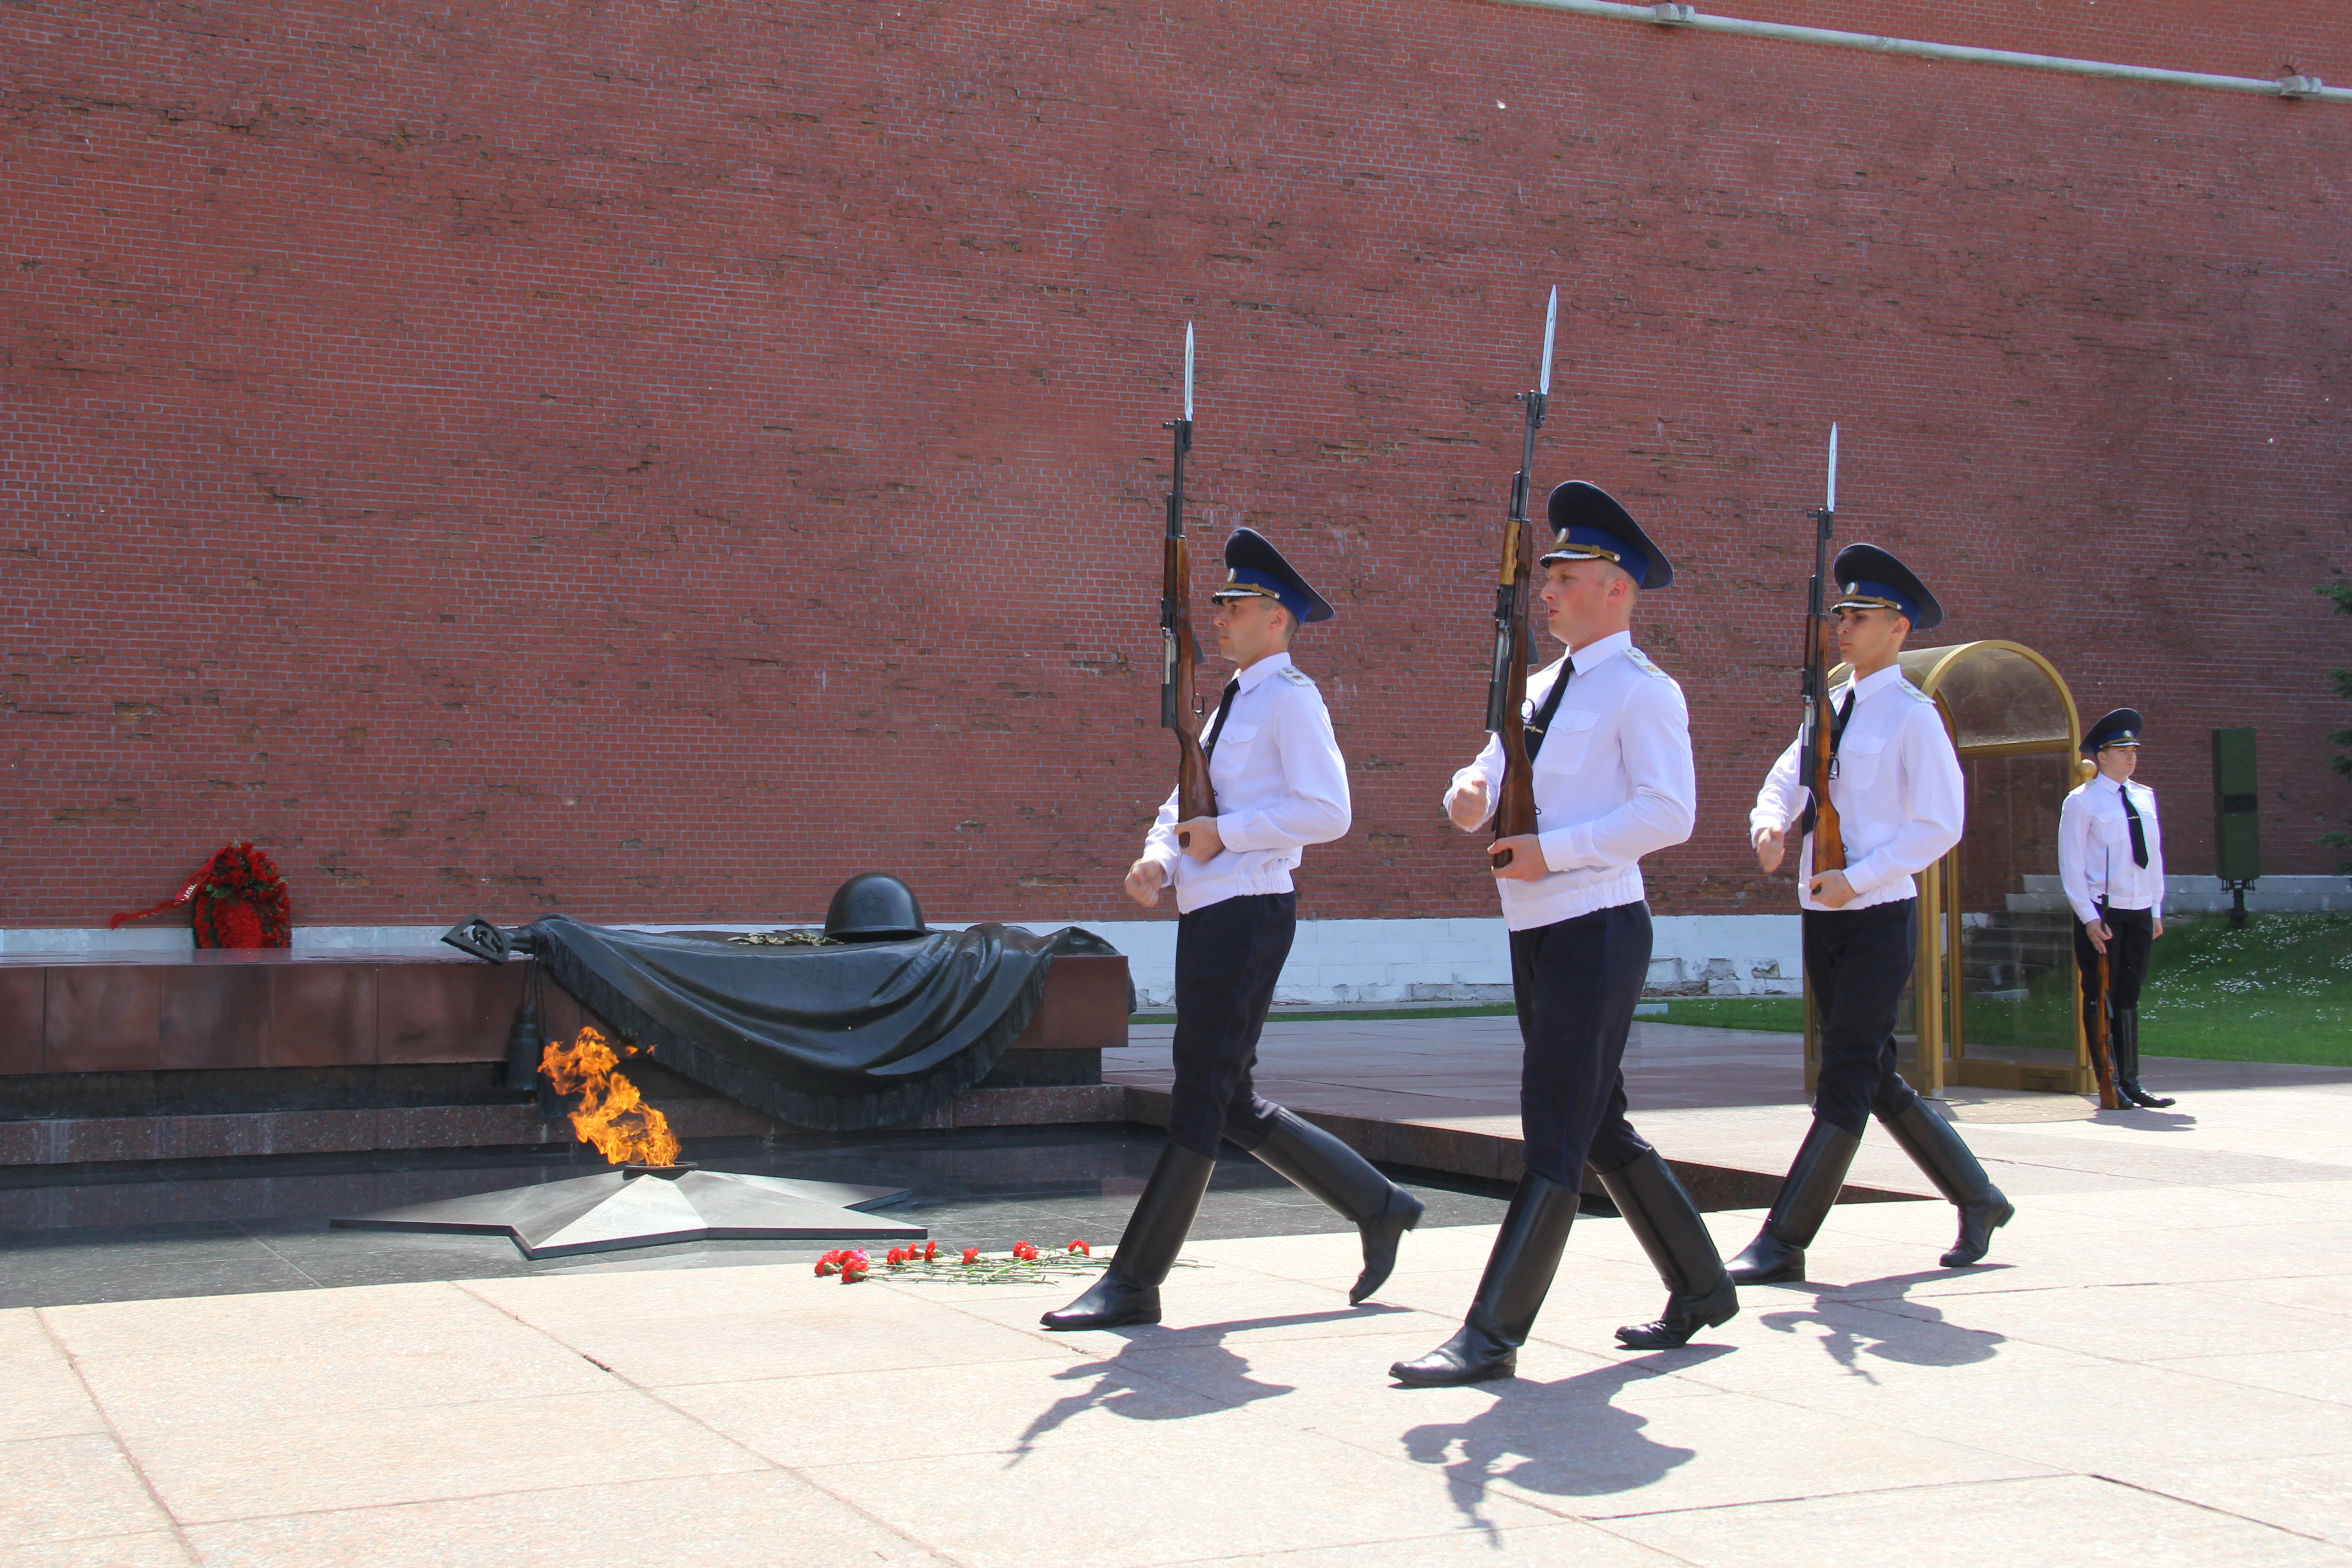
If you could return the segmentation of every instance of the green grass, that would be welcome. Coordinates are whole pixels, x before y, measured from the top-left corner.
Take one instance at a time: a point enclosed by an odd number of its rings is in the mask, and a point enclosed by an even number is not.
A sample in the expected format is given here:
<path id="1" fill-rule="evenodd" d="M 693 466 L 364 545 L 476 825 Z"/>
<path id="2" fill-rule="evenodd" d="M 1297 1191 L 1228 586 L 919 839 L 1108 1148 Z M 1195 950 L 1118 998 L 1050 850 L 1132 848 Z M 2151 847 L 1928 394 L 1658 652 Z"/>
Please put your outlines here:
<path id="1" fill-rule="evenodd" d="M 2232 931 L 2225 915 L 2173 922 L 2153 945 L 2150 974 L 2140 1002 L 2142 1055 L 2352 1067 L 2352 912 L 2252 915 L 2243 930 Z"/>
<path id="2" fill-rule="evenodd" d="M 1664 1017 L 1646 1014 L 1642 1021 L 1796 1034 L 1803 1030 L 1803 1005 L 1801 996 L 1766 996 L 1675 997 L 1667 999 Z M 1653 1005 L 1656 999 L 1646 999 Z"/>
<path id="3" fill-rule="evenodd" d="M 1298 1010 L 1276 1007 L 1269 1015 L 1270 1022 L 1322 1021 L 1355 1021 L 1513 1016 L 1515 1009 L 1510 1004 L 1489 1004 L 1388 1009 Z M 1172 1011 L 1132 1014 L 1131 1024 L 1172 1024 L 1176 1019 Z"/>
<path id="4" fill-rule="evenodd" d="M 2233 931 L 2223 915 L 2168 922 L 2166 935 L 2156 942 L 2140 1011 L 2143 1055 L 2352 1067 L 2352 913 L 2250 915 L 2246 929 Z M 1801 998 L 1794 996 L 1668 997 L 1664 1017 L 1645 1014 L 1647 1021 L 1795 1034 L 1803 1030 Z M 1347 1011 L 1276 1011 L 1277 1020 L 1342 1021 L 1509 1016 L 1508 1005 Z M 1997 1046 L 2014 1026 L 1986 1006 L 1977 1007 L 1974 1043 Z M 2067 1005 L 2062 971 L 2036 991 L 2036 1000 L 2059 1017 Z M 1137 1014 L 1137 1023 L 1172 1023 L 1172 1013 Z"/>

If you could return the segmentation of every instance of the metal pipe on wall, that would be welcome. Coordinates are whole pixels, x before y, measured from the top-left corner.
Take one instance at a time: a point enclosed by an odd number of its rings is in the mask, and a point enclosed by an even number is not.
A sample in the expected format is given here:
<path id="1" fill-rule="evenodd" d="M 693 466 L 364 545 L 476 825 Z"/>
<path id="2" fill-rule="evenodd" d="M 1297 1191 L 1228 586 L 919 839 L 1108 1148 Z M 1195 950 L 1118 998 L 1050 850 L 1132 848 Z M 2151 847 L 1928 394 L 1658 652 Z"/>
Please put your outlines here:
<path id="1" fill-rule="evenodd" d="M 1969 46 L 1946 44 L 1793 25 L 1754 21 L 1701 14 L 1685 4 L 1633 5 L 1608 0 L 1504 0 L 1507 4 L 1611 19 L 1949 62 L 1990 65 L 2289 99 L 2352 102 L 2352 89 L 2325 87 L 2315 77 L 2301 76 L 2267 79 L 2136 66 Z"/>

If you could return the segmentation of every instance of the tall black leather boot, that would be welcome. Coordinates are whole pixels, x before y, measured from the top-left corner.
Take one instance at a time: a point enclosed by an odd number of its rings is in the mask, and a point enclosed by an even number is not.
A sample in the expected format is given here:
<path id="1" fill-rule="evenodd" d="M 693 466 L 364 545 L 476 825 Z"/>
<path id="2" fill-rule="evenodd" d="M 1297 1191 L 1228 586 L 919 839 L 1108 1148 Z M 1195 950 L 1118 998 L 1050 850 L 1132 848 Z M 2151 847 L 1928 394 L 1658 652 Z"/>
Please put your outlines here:
<path id="1" fill-rule="evenodd" d="M 1980 1260 L 1988 1251 L 1991 1232 L 2012 1218 L 2014 1208 L 1991 1181 L 1956 1130 L 1921 1099 L 1914 1098 L 1899 1114 L 1879 1119 L 1942 1195 L 1959 1208 L 1959 1230 L 1955 1244 L 1939 1259 L 1945 1268 L 1965 1267 Z"/>
<path id="2" fill-rule="evenodd" d="M 1794 1283 L 1805 1280 L 1805 1254 L 1834 1203 L 1861 1142 L 1859 1138 L 1818 1117 L 1814 1118 L 1762 1226 L 1747 1248 L 1729 1262 L 1727 1275 L 1738 1285 Z"/>
<path id="3" fill-rule="evenodd" d="M 1524 1343 L 1556 1272 L 1579 1206 L 1580 1194 L 1532 1173 L 1523 1173 L 1498 1234 L 1463 1329 L 1438 1349 L 1417 1360 L 1391 1364 L 1390 1374 L 1404 1384 L 1423 1386 L 1464 1384 L 1507 1377 L 1515 1373 L 1517 1350 Z"/>
<path id="4" fill-rule="evenodd" d="M 1738 1311 L 1737 1290 L 1703 1219 L 1667 1163 L 1653 1149 L 1618 1171 L 1600 1173 L 1601 1183 L 1658 1271 L 1670 1294 L 1664 1312 L 1655 1321 L 1617 1329 L 1616 1338 L 1629 1348 L 1650 1350 L 1681 1347 L 1701 1329 L 1727 1322 Z"/>
<path id="5" fill-rule="evenodd" d="M 1341 1139 L 1283 1109 L 1277 1111 L 1273 1128 L 1253 1156 L 1304 1191 L 1359 1225 L 1365 1264 L 1349 1294 L 1350 1304 L 1359 1304 L 1385 1282 L 1392 1271 L 1402 1234 L 1416 1226 L 1425 1208 L 1422 1201 L 1390 1181 Z"/>
<path id="6" fill-rule="evenodd" d="M 1214 1170 L 1214 1161 L 1171 1142 L 1165 1147 L 1129 1223 L 1114 1258 L 1099 1279 L 1069 1306 L 1044 1314 L 1040 1321 L 1049 1330 L 1095 1329 L 1160 1322 L 1161 1314 L 1158 1288 L 1174 1264 Z"/>
<path id="7" fill-rule="evenodd" d="M 2139 1070 L 2137 1007 L 2116 1009 L 2114 1035 L 2116 1055 L 2116 1083 L 2121 1095 L 2131 1103 L 2142 1108 L 2161 1109 L 2178 1103 L 2173 1098 L 2157 1096 L 2145 1091 L 2139 1081 Z"/>

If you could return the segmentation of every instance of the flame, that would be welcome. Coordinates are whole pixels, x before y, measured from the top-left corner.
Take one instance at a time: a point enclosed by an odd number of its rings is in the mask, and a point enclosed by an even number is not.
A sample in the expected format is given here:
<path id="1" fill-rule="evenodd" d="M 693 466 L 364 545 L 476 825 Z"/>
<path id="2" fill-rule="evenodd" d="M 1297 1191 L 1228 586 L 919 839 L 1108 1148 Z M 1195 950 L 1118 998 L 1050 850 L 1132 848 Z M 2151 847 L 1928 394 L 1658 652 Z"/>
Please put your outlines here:
<path id="1" fill-rule="evenodd" d="M 541 1068 L 558 1093 L 581 1095 L 581 1106 L 570 1115 L 579 1141 L 594 1145 L 609 1163 L 667 1165 L 676 1163 L 680 1144 L 660 1110 L 645 1104 L 635 1083 L 614 1073 L 621 1056 L 594 1027 L 583 1026 L 572 1046 L 553 1040 L 545 1047 Z"/>

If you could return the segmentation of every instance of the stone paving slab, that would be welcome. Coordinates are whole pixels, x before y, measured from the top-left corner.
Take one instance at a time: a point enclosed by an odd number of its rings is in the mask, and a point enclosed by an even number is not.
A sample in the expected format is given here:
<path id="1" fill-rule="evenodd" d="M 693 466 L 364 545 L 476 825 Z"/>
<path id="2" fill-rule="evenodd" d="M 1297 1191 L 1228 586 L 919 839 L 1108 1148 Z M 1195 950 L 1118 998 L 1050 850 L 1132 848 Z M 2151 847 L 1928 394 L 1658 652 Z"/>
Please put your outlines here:
<path id="1" fill-rule="evenodd" d="M 1811 1283 L 1744 1292 L 1742 1315 L 1681 1351 L 1635 1355 L 1612 1344 L 1612 1326 L 1656 1310 L 1659 1285 L 1622 1222 L 1581 1220 L 1517 1379 L 1471 1389 L 1399 1389 L 1383 1369 L 1446 1338 L 1476 1279 L 1492 1232 L 1473 1226 L 1415 1232 L 1392 1285 L 1365 1310 L 1347 1306 L 1354 1238 L 1328 1234 L 1200 1242 L 1168 1283 L 1162 1326 L 1052 1336 L 1034 1320 L 1076 1288 L 887 1279 L 845 1288 L 797 1264 L 547 1276 L 0 1312 L 0 1370 L 15 1397 L 0 1437 L 0 1563 L 485 1566 L 634 1560 L 701 1567 L 846 1562 L 976 1565 L 1573 1563 L 2352 1564 L 2352 1248 L 2297 1245 L 2352 1180 L 2189 1187 L 2126 1179 L 2025 1205 L 1986 1268 L 1941 1270 L 1950 1211 L 1931 1203 L 1842 1206 L 1813 1252 Z M 1738 1245 L 1760 1216 L 1733 1210 L 1708 1216 L 1720 1245 Z M 2190 1220 L 2151 1243 L 2149 1214 Z"/>
<path id="2" fill-rule="evenodd" d="M 2011 1195 L 2111 1191 L 2119 1186 L 2315 1182 L 2344 1171 L 2345 1113 L 2352 1108 L 2352 1069 L 2151 1058 L 2145 1077 L 2182 1101 L 2170 1110 L 2102 1111 L 2087 1097 L 1952 1087 L 1942 1104 Z M 1328 1127 L 1376 1160 L 1490 1180 L 1514 1180 L 1520 1162 L 1517 1070 L 1523 1047 L 1515 1018 L 1497 1017 L 1268 1022 L 1262 1040 L 1256 1078 L 1261 1092 Z M 1633 1123 L 1673 1163 L 1702 1207 L 1741 1207 L 1768 1203 L 1808 1124 L 1801 1036 L 1637 1022 L 1630 1033 L 1624 1068 Z M 1104 1053 L 1105 1079 L 1129 1089 L 1129 1119 L 1164 1121 L 1171 1026 L 1135 1026 L 1128 1047 Z M 1888 1138 L 1865 1137 L 1841 1202 L 1886 1197 L 1934 1199 L 1934 1188 Z"/>

